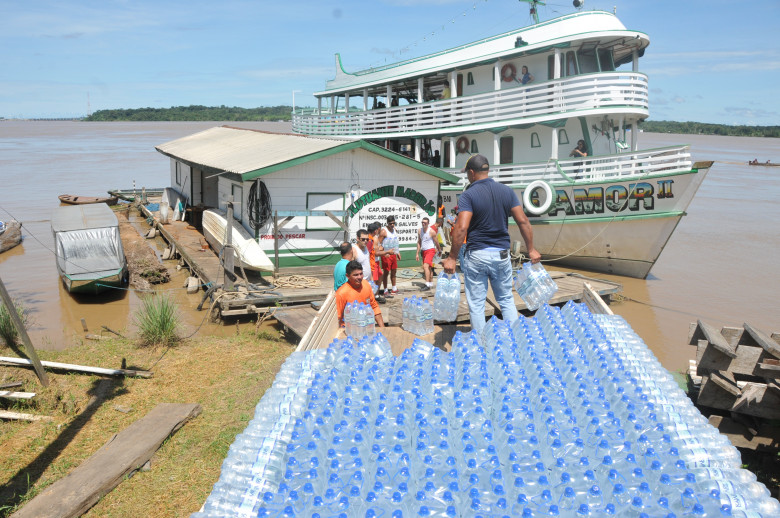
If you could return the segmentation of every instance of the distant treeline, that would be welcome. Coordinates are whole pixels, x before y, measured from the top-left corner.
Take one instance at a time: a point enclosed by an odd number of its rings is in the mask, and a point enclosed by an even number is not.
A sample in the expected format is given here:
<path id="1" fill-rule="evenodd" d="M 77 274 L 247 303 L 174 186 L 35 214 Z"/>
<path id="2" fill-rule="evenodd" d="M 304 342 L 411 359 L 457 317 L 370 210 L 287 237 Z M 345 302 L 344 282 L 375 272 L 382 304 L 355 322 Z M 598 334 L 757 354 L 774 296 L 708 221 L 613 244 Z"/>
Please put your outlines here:
<path id="1" fill-rule="evenodd" d="M 770 137 L 780 137 L 780 126 L 747 126 L 741 125 L 735 126 L 694 122 L 654 121 L 644 121 L 639 124 L 639 128 L 646 132 L 663 133 L 716 135 L 733 136 Z"/>
<path id="2" fill-rule="evenodd" d="M 291 119 L 292 106 L 282 106 L 251 108 L 229 107 L 225 106 L 211 107 L 193 105 L 167 108 L 115 109 L 109 110 L 99 110 L 84 119 L 88 121 L 280 121 Z"/>

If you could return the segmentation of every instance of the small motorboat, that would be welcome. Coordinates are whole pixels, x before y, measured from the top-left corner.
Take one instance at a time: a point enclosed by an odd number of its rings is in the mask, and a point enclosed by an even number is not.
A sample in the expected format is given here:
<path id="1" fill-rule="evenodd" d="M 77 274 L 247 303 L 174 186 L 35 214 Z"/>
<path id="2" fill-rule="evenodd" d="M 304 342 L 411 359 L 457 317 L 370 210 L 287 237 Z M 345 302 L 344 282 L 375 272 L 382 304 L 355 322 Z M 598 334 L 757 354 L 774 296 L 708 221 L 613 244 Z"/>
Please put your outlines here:
<path id="1" fill-rule="evenodd" d="M 117 204 L 118 200 L 117 196 L 105 197 L 96 197 L 82 196 L 67 194 L 63 194 L 58 197 L 61 202 L 70 205 L 80 205 L 104 203 L 110 206 Z"/>
<path id="2" fill-rule="evenodd" d="M 274 272 L 274 265 L 257 242 L 247 231 L 240 222 L 234 221 L 232 225 L 232 244 L 237 267 L 240 265 L 249 270 L 270 272 Z M 218 252 L 222 250 L 226 241 L 227 233 L 227 217 L 224 211 L 217 209 L 204 210 L 202 217 L 203 234 L 210 246 Z"/>
<path id="3" fill-rule="evenodd" d="M 21 223 L 13 220 L 8 223 L 0 221 L 0 253 L 10 249 L 16 246 L 22 242 Z"/>

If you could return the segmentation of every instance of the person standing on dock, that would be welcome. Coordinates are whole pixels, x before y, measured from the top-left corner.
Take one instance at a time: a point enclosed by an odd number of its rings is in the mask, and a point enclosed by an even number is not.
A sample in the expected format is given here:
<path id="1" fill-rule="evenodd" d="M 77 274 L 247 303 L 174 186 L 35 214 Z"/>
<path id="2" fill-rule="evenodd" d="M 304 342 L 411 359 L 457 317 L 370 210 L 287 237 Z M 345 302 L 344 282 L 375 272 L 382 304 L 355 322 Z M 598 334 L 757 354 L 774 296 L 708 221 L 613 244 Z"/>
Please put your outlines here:
<path id="1" fill-rule="evenodd" d="M 385 297 L 391 297 L 398 293 L 396 282 L 398 261 L 401 257 L 399 248 L 397 248 L 398 242 L 398 236 L 395 230 L 395 216 L 389 215 L 386 221 L 386 226 L 381 229 L 378 234 L 378 239 L 381 247 L 385 254 L 381 257 L 382 271 L 382 286 L 384 286 L 384 293 Z M 392 286 L 392 290 L 388 282 L 388 276 Z"/>
<path id="2" fill-rule="evenodd" d="M 436 252 L 442 252 L 437 239 L 436 231 L 429 226 L 429 219 L 425 217 L 421 221 L 422 227 L 418 230 L 417 251 L 415 260 L 419 261 L 421 251 L 423 265 L 425 284 L 424 290 L 429 290 L 432 286 L 432 266 L 434 257 Z"/>
<path id="3" fill-rule="evenodd" d="M 518 198 L 512 189 L 489 178 L 489 161 L 483 156 L 478 154 L 470 157 L 464 169 L 471 186 L 458 199 L 459 214 L 452 235 L 452 247 L 449 257 L 443 260 L 444 271 L 450 274 L 455 273 L 456 259 L 467 233 L 468 241 L 464 262 L 461 266 L 464 276 L 465 292 L 469 310 L 472 329 L 481 337 L 485 324 L 485 306 L 488 282 L 500 307 L 504 321 L 511 322 L 519 318 L 512 291 L 512 266 L 509 253 L 510 239 L 508 228 L 508 219 L 510 214 L 515 221 L 526 245 L 531 262 L 538 263 L 542 255 L 533 247 L 533 230 Z"/>
<path id="4" fill-rule="evenodd" d="M 341 260 L 334 266 L 334 291 L 339 289 L 347 280 L 346 273 L 346 264 L 353 259 L 353 244 L 346 242 L 342 242 L 339 247 L 339 251 L 341 255 Z"/>
<path id="5" fill-rule="evenodd" d="M 339 325 L 344 327 L 344 310 L 347 304 L 355 301 L 364 303 L 370 305 L 374 312 L 375 322 L 378 327 L 384 327 L 384 323 L 381 311 L 373 294 L 373 290 L 368 282 L 363 279 L 363 267 L 358 261 L 352 260 L 346 264 L 346 271 L 347 281 L 337 290 L 335 295 Z"/>

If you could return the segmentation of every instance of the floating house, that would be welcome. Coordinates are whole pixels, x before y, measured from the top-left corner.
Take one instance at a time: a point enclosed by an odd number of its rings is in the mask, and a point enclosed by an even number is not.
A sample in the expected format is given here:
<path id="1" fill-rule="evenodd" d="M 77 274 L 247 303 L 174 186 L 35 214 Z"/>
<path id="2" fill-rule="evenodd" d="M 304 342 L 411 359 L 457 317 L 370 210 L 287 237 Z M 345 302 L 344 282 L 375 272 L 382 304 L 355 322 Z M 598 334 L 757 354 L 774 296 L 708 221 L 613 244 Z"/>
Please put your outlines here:
<path id="1" fill-rule="evenodd" d="M 65 206 L 58 207 L 53 214 L 51 224 L 55 245 L 57 269 L 65 288 L 72 293 L 99 293 L 112 288 L 123 287 L 128 284 L 128 268 L 119 232 L 118 221 L 113 211 L 105 203 Z"/>
<path id="2" fill-rule="evenodd" d="M 437 200 L 442 182 L 457 182 L 458 178 L 439 169 L 363 140 L 344 140 L 267 132 L 223 126 L 213 128 L 157 146 L 157 150 L 170 158 L 171 186 L 183 196 L 188 206 L 226 210 L 229 201 L 233 201 L 234 217 L 258 242 L 277 268 L 327 265 L 335 263 L 341 258 L 335 248 L 341 241 L 354 239 L 356 231 L 375 221 L 384 223 L 389 215 L 395 215 L 401 242 L 402 264 L 413 264 L 417 230 L 423 217 L 435 218 Z"/>

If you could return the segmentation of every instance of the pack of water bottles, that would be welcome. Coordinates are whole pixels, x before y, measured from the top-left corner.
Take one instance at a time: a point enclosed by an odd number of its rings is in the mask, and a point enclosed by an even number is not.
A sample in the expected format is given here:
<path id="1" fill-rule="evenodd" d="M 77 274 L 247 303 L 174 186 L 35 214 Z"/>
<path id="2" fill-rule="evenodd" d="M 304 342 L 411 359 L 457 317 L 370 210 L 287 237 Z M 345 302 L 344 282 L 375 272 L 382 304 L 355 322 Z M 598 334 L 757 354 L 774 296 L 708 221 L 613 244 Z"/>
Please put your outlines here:
<path id="1" fill-rule="evenodd" d="M 460 293 L 461 285 L 459 277 L 456 273 L 448 274 L 443 271 L 437 276 L 436 290 L 434 300 L 434 309 L 433 316 L 434 320 L 451 322 L 456 320 L 460 301 Z"/>
<path id="2" fill-rule="evenodd" d="M 557 286 L 541 263 L 536 263 L 526 262 L 516 272 L 514 280 L 514 286 L 517 292 L 526 304 L 528 310 L 534 311 L 548 302 L 557 290 Z"/>
<path id="3" fill-rule="evenodd" d="M 415 296 L 404 298 L 402 309 L 402 328 L 408 332 L 421 336 L 434 332 L 434 309 L 428 299 Z"/>
<path id="4" fill-rule="evenodd" d="M 374 336 L 375 332 L 375 318 L 373 308 L 368 304 L 357 301 L 346 303 L 344 310 L 344 315 L 345 331 L 347 335 L 358 339 L 364 336 Z"/>
<path id="5" fill-rule="evenodd" d="M 328 349 L 292 354 L 258 405 L 253 419 L 231 446 L 220 477 L 198 517 L 403 517 L 542 516 L 721 517 L 762 518 L 780 515 L 780 505 L 749 471 L 741 469 L 739 452 L 707 422 L 622 317 L 593 315 L 582 305 L 569 303 L 561 310 L 545 306 L 532 318 L 507 323 L 493 318 L 485 327 L 484 336 L 456 333 L 449 354 L 419 339 L 400 356 L 394 357 L 383 335 L 333 342 Z"/>
<path id="6" fill-rule="evenodd" d="M 389 250 L 395 253 L 399 253 L 400 248 L 399 247 L 399 237 L 391 237 L 387 236 L 389 237 L 385 237 L 382 243 L 384 250 Z"/>

